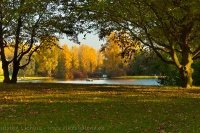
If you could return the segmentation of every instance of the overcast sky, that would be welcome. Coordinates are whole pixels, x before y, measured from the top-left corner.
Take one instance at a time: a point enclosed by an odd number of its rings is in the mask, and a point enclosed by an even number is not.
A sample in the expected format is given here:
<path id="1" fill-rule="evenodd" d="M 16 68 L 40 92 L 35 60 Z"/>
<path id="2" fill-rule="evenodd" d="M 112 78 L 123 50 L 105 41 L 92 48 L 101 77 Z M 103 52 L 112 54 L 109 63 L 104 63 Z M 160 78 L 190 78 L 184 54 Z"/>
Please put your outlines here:
<path id="1" fill-rule="evenodd" d="M 79 42 L 80 40 L 81 44 L 85 44 L 94 48 L 97 50 L 101 48 L 101 44 L 104 44 L 105 43 L 105 39 L 103 42 L 103 40 L 99 40 L 98 35 L 88 34 L 86 37 L 86 39 L 82 39 L 84 38 L 84 35 L 79 35 Z M 70 47 L 69 48 L 71 48 L 71 46 L 75 45 L 79 46 L 80 45 L 73 43 L 75 42 L 70 41 L 65 37 L 64 39 L 60 39 L 60 43 L 61 45 L 66 44 Z"/>

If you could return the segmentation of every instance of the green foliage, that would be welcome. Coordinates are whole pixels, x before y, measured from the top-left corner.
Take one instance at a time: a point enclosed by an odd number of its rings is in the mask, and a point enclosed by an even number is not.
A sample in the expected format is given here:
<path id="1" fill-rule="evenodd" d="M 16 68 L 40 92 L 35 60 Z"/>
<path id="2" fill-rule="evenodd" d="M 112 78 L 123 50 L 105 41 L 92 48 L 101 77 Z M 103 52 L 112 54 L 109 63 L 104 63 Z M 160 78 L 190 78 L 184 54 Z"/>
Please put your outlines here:
<path id="1" fill-rule="evenodd" d="M 55 77 L 60 79 L 64 79 L 65 77 L 66 71 L 65 64 L 64 60 L 65 62 L 64 56 L 62 54 L 62 50 L 59 54 L 58 60 L 58 64 L 56 68 L 56 72 Z"/>
<path id="2" fill-rule="evenodd" d="M 198 60 L 193 64 L 194 72 L 193 78 L 194 80 L 194 85 L 196 86 L 200 86 L 200 77 L 199 79 L 200 75 L 200 66 L 199 68 L 200 64 L 200 60 Z"/>
<path id="3" fill-rule="evenodd" d="M 177 69 L 172 65 L 166 64 L 159 62 L 163 65 L 161 65 L 160 69 L 162 73 L 162 77 L 160 79 L 159 77 L 158 83 L 162 84 L 160 85 L 171 86 L 179 86 L 180 84 L 180 74 L 178 70 L 177 72 Z"/>
<path id="4" fill-rule="evenodd" d="M 19 72 L 18 76 L 24 76 L 22 77 L 29 76 L 34 76 L 35 74 L 35 63 L 36 63 L 34 58 L 33 56 L 30 62 L 27 66 L 22 69 L 19 70 Z M 28 59 L 23 58 L 21 62 L 22 64 L 27 62 L 25 61 Z"/>
<path id="5" fill-rule="evenodd" d="M 42 51 L 42 48 L 39 52 L 38 51 L 36 56 L 37 68 L 37 72 L 40 72 L 44 74 L 44 76 L 49 76 L 50 78 L 53 74 L 53 70 L 54 72 L 58 63 L 58 58 L 59 50 L 60 50 L 57 46 L 53 46 L 53 47 L 50 48 L 52 49 L 43 49 Z"/>
<path id="6" fill-rule="evenodd" d="M 167 86 L 168 85 L 172 86 L 176 86 L 180 85 L 180 75 L 175 66 L 168 64 L 166 64 L 159 59 L 155 54 L 154 52 L 148 49 L 139 52 L 135 54 L 135 56 L 134 60 L 131 61 L 131 71 L 128 73 L 131 73 L 131 75 L 147 75 L 152 76 L 150 75 L 155 75 L 159 76 L 158 82 L 159 84 Z"/>
<path id="7" fill-rule="evenodd" d="M 198 0 L 190 1 L 175 1 L 171 0 L 167 1 L 159 0 L 122 0 L 118 1 L 106 0 L 107 1 L 96 2 L 90 1 L 84 5 L 91 12 L 90 14 L 95 22 L 94 25 L 96 25 L 99 32 L 100 37 L 106 36 L 112 31 L 119 31 L 121 30 L 129 34 L 132 40 L 136 39 L 136 40 L 141 42 L 141 44 L 152 49 L 159 58 L 163 61 L 168 64 L 173 64 L 177 70 L 180 74 L 181 86 L 187 88 L 192 86 L 192 76 L 193 70 L 191 67 L 193 61 L 200 57 L 199 35 L 200 35 L 199 27 L 200 23 L 199 17 L 200 13 L 198 8 L 197 8 L 200 4 Z M 167 53 L 168 57 L 169 58 L 165 58 Z M 129 54 L 135 54 L 133 52 Z M 125 49 L 129 47 L 125 47 Z"/>
<path id="8" fill-rule="evenodd" d="M 134 59 L 130 61 L 131 69 L 129 73 L 131 73 L 131 75 L 161 75 L 161 69 L 160 71 L 161 65 L 158 58 L 156 57 L 154 53 L 151 53 L 153 52 L 148 50 L 144 50 L 139 52 L 138 52 L 134 54 L 135 56 L 135 58 Z"/>

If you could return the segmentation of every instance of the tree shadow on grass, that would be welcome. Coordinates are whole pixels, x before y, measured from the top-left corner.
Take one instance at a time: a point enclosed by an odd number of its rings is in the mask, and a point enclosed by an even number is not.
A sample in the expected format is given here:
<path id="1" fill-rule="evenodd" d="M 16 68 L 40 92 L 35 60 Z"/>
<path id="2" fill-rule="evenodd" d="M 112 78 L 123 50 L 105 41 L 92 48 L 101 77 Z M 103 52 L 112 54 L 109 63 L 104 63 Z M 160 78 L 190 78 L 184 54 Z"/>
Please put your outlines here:
<path id="1" fill-rule="evenodd" d="M 0 116 L 2 120 L 0 123 L 0 127 L 12 127 L 19 128 L 20 132 L 73 132 L 107 132 L 158 132 L 162 131 L 171 132 L 196 132 L 200 131 L 199 127 L 200 115 L 199 107 L 200 108 L 199 90 L 185 90 L 157 87 L 123 86 L 86 85 L 35 84 L 18 84 L 16 85 L 8 85 L 0 89 Z M 97 130 L 98 127 L 103 130 Z M 16 132 L 13 129 L 12 132 Z"/>

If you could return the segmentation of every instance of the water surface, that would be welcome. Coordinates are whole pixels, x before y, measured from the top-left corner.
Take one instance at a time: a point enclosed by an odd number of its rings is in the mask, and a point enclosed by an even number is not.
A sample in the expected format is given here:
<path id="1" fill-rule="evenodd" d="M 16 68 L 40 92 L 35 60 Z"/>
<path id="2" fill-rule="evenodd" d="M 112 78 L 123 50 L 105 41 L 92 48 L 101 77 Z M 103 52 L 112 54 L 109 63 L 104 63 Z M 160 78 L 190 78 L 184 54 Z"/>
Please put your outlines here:
<path id="1" fill-rule="evenodd" d="M 55 83 L 72 84 L 100 84 L 121 85 L 149 85 L 147 86 L 152 85 L 159 85 L 159 82 L 158 84 L 157 79 L 99 79 L 95 80 L 95 78 L 93 81 L 79 80 L 25 80 L 27 81 L 23 80 L 17 82 L 22 82 L 39 83 Z"/>

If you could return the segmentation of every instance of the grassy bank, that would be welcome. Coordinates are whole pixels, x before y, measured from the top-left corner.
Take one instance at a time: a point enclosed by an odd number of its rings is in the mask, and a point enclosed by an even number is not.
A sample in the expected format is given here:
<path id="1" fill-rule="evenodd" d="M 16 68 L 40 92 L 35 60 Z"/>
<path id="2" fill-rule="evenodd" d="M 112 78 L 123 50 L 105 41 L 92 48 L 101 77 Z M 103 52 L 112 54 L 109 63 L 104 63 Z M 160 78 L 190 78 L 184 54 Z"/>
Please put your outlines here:
<path id="1" fill-rule="evenodd" d="M 18 80 L 22 80 L 20 79 L 27 80 L 48 80 L 53 78 L 51 77 L 42 77 L 34 76 L 36 77 L 32 76 L 34 77 L 18 77 Z M 4 77 L 2 76 L 0 76 L 0 81 L 3 81 Z"/>
<path id="2" fill-rule="evenodd" d="M 200 110 L 199 112 L 200 104 L 200 89 L 197 88 L 185 90 L 180 89 L 177 87 L 172 88 L 168 87 L 123 86 L 93 85 L 81 85 L 59 84 L 22 84 L 12 85 L 0 83 L 0 132 L 21 132 L 27 132 L 47 133 L 64 132 L 75 133 L 79 132 L 84 133 L 123 133 L 128 132 L 139 133 L 144 132 L 151 133 L 168 132 L 175 133 L 179 132 L 184 133 L 196 133 L 200 132 Z"/>
<path id="3" fill-rule="evenodd" d="M 156 79 L 164 77 L 162 76 L 120 76 L 116 77 L 111 77 L 111 79 Z"/>
<path id="4" fill-rule="evenodd" d="M 3 81 L 4 77 L 0 75 L 0 81 Z"/>

